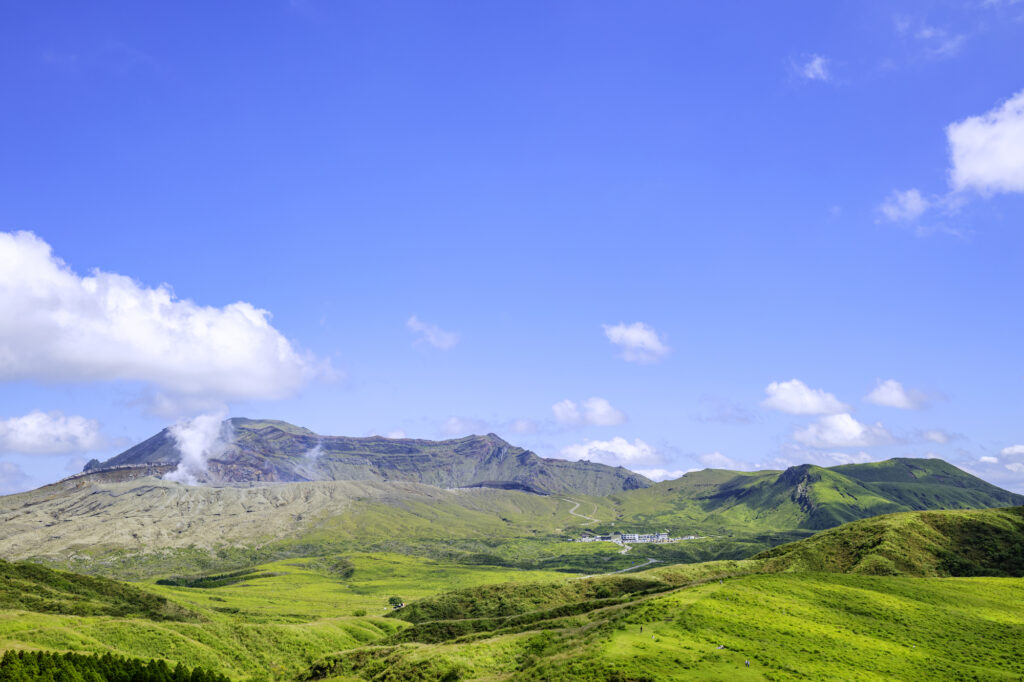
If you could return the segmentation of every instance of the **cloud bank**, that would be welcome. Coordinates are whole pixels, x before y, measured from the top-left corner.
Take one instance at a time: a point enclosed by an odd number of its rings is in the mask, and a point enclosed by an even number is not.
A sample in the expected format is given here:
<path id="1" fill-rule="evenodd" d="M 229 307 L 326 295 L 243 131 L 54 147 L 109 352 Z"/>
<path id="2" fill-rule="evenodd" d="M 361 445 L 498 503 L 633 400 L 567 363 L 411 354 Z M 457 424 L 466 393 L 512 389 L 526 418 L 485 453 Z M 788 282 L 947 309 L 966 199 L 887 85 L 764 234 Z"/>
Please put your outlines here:
<path id="1" fill-rule="evenodd" d="M 167 285 L 147 288 L 128 277 L 96 270 L 89 276 L 79 276 L 52 253 L 50 245 L 30 232 L 0 233 L 0 380 L 85 381 L 137 381 L 153 386 L 158 392 L 154 404 L 167 413 L 182 403 L 255 399 L 278 399 L 292 394 L 326 367 L 311 356 L 297 352 L 290 342 L 268 322 L 271 314 L 243 301 L 219 307 L 201 306 L 189 300 L 178 299 Z"/>
<path id="2" fill-rule="evenodd" d="M 816 422 L 794 432 L 794 440 L 810 447 L 825 449 L 847 447 L 868 447 L 892 442 L 892 435 L 880 424 L 869 425 L 859 422 L 846 412 L 822 417 Z"/>
<path id="3" fill-rule="evenodd" d="M 632 443 L 621 437 L 615 437 L 610 440 L 603 441 L 589 440 L 581 444 L 576 444 L 565 447 L 560 451 L 563 457 L 570 460 L 586 460 L 614 466 L 621 466 L 631 469 L 638 466 L 646 466 L 653 467 L 661 464 L 661 457 L 652 446 L 639 439 L 635 439 Z"/>
<path id="4" fill-rule="evenodd" d="M 106 444 L 97 421 L 78 416 L 66 416 L 58 411 L 48 412 L 34 411 L 26 415 L 0 420 L 0 453 L 43 454 L 65 454 L 85 452 L 102 448 Z"/>

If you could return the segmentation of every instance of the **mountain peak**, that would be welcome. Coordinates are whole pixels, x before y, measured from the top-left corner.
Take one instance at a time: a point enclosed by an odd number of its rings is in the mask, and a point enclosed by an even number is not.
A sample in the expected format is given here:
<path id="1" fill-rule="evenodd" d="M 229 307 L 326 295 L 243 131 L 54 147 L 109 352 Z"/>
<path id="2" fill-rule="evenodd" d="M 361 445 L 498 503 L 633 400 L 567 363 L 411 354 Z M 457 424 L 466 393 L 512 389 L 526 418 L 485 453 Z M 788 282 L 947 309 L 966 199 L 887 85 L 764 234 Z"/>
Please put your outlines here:
<path id="1" fill-rule="evenodd" d="M 275 482 L 330 480 L 411 481 L 447 488 L 482 486 L 517 489 L 544 494 L 565 493 L 604 495 L 650 485 L 651 481 L 628 470 L 595 463 L 546 459 L 512 445 L 494 433 L 441 441 L 376 437 L 360 438 L 320 435 L 309 429 L 278 420 L 235 417 L 224 422 L 230 428 L 222 430 L 222 441 L 204 450 L 205 464 L 196 475 L 197 481 L 225 483 L 258 481 Z M 137 467 L 138 476 L 169 473 L 182 461 L 182 454 L 170 429 L 166 429 L 103 463 L 91 463 L 87 474 L 99 476 L 116 468 L 118 477 Z"/>

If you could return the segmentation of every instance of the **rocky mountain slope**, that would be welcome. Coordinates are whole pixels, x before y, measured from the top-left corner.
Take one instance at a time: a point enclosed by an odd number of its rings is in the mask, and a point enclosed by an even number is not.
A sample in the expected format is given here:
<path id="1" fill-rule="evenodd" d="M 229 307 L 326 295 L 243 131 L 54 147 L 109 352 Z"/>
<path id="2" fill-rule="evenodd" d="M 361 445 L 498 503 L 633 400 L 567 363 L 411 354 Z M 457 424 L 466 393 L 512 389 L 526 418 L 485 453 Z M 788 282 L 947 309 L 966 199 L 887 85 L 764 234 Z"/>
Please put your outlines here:
<path id="1" fill-rule="evenodd" d="M 494 434 L 441 441 L 376 437 L 358 438 L 319 435 L 307 429 L 279 421 L 234 418 L 226 421 L 222 430 L 225 441 L 211 452 L 202 481 L 220 483 L 254 482 L 288 482 L 322 480 L 373 481 L 410 481 L 445 488 L 470 487 L 494 487 L 544 494 L 571 493 L 589 495 L 602 495 L 649 486 L 651 481 L 627 469 L 583 461 L 575 462 L 542 458 L 529 451 L 511 445 Z M 163 475 L 181 460 L 182 453 L 170 429 L 165 430 L 103 463 L 92 461 L 85 471 L 100 478 L 125 477 L 125 466 Z"/>

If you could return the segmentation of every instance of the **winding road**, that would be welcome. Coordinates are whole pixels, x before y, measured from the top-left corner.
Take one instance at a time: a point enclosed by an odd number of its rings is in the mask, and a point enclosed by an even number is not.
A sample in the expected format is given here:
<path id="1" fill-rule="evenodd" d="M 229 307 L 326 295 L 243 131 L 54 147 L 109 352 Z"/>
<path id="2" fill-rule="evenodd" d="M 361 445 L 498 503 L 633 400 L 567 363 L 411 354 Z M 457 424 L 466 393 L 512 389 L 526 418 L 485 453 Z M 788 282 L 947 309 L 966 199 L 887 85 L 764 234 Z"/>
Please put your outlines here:
<path id="1" fill-rule="evenodd" d="M 567 512 L 574 516 L 586 519 L 591 523 L 600 523 L 600 520 L 590 516 L 576 513 L 576 511 L 579 507 L 581 503 L 572 499 L 562 498 L 566 502 L 574 503 L 574 507 Z M 594 508 L 592 513 L 596 513 L 597 509 L 596 503 L 594 503 Z"/>

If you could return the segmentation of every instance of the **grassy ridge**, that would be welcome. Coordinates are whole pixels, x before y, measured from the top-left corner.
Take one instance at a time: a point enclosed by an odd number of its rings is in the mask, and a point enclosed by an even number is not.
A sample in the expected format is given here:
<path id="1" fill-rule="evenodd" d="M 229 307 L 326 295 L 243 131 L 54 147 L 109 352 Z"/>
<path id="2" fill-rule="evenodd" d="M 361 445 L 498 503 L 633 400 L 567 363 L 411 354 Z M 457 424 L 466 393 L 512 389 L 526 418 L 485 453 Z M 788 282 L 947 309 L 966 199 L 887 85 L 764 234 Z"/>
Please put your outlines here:
<path id="1" fill-rule="evenodd" d="M 0 609 L 76 615 L 98 615 L 145 618 L 158 621 L 195 619 L 195 614 L 161 596 L 114 580 L 59 571 L 29 563 L 12 563 L 0 560 Z"/>
<path id="2" fill-rule="evenodd" d="M 809 539 L 777 547 L 755 557 L 765 560 L 765 571 L 821 571 L 883 575 L 903 574 L 929 576 L 1024 576 L 1024 506 L 1006 509 L 941 511 L 894 514 L 855 522 L 820 533 Z"/>
<path id="3" fill-rule="evenodd" d="M 1024 584 L 1017 580 L 988 578 L 934 579 L 816 574 L 749 575 L 707 583 L 563 618 L 543 621 L 523 631 L 462 638 L 440 643 L 410 643 L 366 647 L 330 656 L 310 668 L 308 679 L 372 679 L 377 680 L 510 678 L 514 679 L 635 681 L 687 679 L 751 680 L 880 680 L 887 679 L 952 680 L 965 679 L 1016 680 L 1024 673 L 1024 614 L 1018 606 L 1024 598 Z"/>
<path id="4" fill-rule="evenodd" d="M 669 566 L 637 574 L 530 586 L 510 584 L 460 590 L 419 601 L 392 615 L 414 624 L 376 645 L 329 656 L 309 669 L 310 679 L 355 678 L 378 680 L 511 677 L 552 680 L 775 679 L 1015 679 L 1024 673 L 1024 609 L 1024 582 L 1013 578 L 919 578 L 931 575 L 1024 575 L 1024 508 L 903 513 L 852 523 L 771 551 L 749 561 Z"/>

